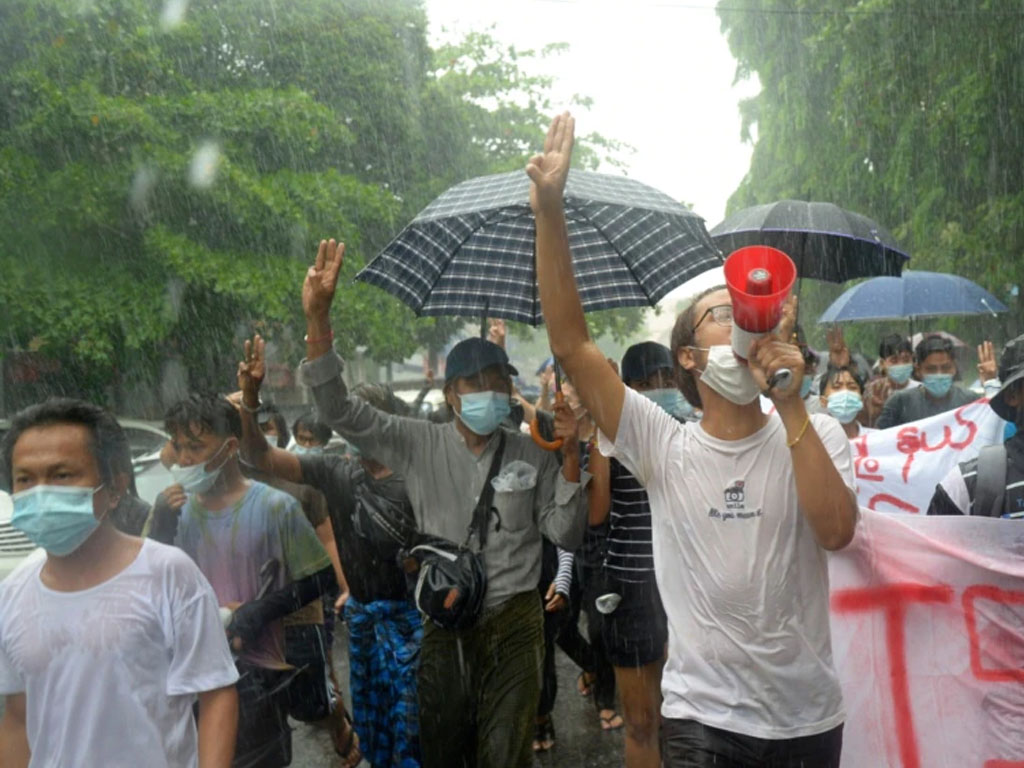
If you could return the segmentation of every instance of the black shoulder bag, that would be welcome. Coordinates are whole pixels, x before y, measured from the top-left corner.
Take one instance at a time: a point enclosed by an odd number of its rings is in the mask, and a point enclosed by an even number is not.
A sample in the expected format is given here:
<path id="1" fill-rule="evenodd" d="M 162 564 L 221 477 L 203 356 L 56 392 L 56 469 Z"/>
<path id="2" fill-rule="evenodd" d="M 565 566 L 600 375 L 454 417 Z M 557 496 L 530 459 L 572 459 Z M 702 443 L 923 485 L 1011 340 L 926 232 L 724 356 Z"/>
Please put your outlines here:
<path id="1" fill-rule="evenodd" d="M 489 520 L 493 507 L 494 490 L 492 482 L 501 467 L 506 437 L 502 433 L 473 515 L 465 542 L 461 545 L 441 537 L 420 535 L 415 545 L 401 553 L 401 562 L 416 607 L 436 625 L 445 629 L 460 629 L 472 626 L 478 618 L 482 608 L 487 586 L 486 573 L 481 553 L 486 544 Z M 481 552 L 475 552 L 469 547 L 473 532 L 476 532 Z"/>

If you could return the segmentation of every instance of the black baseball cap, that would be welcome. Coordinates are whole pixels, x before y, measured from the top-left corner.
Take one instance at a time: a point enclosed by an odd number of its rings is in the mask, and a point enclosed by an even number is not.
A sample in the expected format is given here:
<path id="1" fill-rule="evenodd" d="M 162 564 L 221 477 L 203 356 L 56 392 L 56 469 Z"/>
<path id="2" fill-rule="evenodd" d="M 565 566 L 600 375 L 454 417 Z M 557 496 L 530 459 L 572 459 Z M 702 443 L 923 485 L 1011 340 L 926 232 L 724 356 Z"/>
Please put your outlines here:
<path id="1" fill-rule="evenodd" d="M 621 376 L 624 381 L 642 381 L 647 379 L 659 370 L 667 370 L 671 371 L 675 368 L 673 358 L 669 348 L 659 343 L 651 341 L 646 341 L 634 345 L 628 348 L 621 361 Z"/>
<path id="2" fill-rule="evenodd" d="M 500 366 L 507 375 L 513 376 L 518 375 L 517 369 L 509 363 L 508 356 L 500 346 L 488 340 L 477 337 L 472 337 L 459 342 L 451 350 L 446 357 L 445 378 L 446 382 L 456 378 L 460 378 L 472 376 L 487 368 L 494 366 Z"/>
<path id="3" fill-rule="evenodd" d="M 1013 387 L 1024 378 L 1024 333 L 1008 342 L 1002 350 L 998 372 L 1001 385 L 999 392 L 990 400 L 990 406 L 1003 419 L 1009 421 L 1016 421 L 1016 409 L 1006 404 L 1004 395 Z"/>

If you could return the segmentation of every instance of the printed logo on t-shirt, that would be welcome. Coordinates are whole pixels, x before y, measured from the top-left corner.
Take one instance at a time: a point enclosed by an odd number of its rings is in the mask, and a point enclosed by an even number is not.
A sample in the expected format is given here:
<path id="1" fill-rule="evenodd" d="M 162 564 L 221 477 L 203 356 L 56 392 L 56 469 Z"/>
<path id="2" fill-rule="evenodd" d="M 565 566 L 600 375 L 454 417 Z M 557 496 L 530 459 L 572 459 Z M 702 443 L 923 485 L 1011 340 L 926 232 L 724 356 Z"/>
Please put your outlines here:
<path id="1" fill-rule="evenodd" d="M 744 509 L 745 493 L 743 480 L 735 480 L 731 486 L 725 489 L 724 494 L 725 504 L 726 508 L 731 510 Z"/>
<path id="2" fill-rule="evenodd" d="M 724 500 L 725 512 L 714 507 L 710 508 L 708 514 L 709 518 L 718 519 L 723 521 L 733 519 L 749 519 L 763 516 L 761 509 L 747 511 L 745 505 L 746 499 L 745 480 L 735 480 L 724 490 Z"/>

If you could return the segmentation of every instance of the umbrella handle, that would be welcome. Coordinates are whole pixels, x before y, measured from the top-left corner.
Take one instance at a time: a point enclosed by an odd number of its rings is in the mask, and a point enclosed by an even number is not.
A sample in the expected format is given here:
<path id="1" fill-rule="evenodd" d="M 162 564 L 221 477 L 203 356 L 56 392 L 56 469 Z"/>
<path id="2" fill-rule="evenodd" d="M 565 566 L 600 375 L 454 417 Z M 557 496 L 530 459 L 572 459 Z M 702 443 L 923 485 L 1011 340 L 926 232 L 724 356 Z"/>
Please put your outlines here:
<path id="1" fill-rule="evenodd" d="M 550 441 L 545 440 L 540 432 L 538 420 L 536 417 L 530 423 L 530 429 L 531 437 L 538 446 L 549 451 L 556 451 L 561 449 L 564 441 L 560 438 Z M 556 403 L 561 403 L 565 399 L 563 394 L 560 390 L 555 393 Z"/>

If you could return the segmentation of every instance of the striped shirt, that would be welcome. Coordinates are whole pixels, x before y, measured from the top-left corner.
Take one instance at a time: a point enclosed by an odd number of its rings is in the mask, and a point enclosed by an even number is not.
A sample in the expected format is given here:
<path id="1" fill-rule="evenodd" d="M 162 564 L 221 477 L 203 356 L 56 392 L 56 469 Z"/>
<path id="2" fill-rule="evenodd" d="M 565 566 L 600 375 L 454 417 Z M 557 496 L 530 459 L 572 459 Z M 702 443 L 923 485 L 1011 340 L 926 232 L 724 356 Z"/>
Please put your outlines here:
<path id="1" fill-rule="evenodd" d="M 614 458 L 610 460 L 610 480 L 611 504 L 605 566 L 610 576 L 621 582 L 630 583 L 649 583 L 654 581 L 654 566 L 651 536 L 651 511 L 646 490 L 632 474 Z"/>

